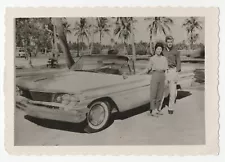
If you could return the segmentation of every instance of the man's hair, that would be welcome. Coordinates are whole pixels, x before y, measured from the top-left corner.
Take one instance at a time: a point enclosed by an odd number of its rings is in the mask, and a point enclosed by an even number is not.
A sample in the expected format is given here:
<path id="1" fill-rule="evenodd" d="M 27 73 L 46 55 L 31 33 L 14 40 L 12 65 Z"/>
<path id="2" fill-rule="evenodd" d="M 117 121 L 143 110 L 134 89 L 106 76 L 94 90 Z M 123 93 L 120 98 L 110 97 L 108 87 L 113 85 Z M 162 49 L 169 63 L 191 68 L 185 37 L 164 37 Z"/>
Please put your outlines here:
<path id="1" fill-rule="evenodd" d="M 165 41 L 166 43 L 167 41 L 168 40 L 173 40 L 175 39 L 171 36 L 166 36 Z"/>

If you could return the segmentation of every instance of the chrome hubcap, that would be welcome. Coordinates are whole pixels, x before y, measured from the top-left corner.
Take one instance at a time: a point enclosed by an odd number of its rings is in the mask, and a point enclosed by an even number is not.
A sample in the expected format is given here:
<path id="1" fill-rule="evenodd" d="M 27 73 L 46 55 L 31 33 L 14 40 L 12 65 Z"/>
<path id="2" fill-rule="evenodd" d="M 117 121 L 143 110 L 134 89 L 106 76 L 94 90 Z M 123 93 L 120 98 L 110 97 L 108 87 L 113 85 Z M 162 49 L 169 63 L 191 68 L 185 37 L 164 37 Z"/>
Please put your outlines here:
<path id="1" fill-rule="evenodd" d="M 105 112 L 104 108 L 100 105 L 99 104 L 94 106 L 93 106 L 90 111 L 89 114 L 89 121 L 92 125 L 97 126 L 101 124 L 104 120 L 105 116 Z"/>

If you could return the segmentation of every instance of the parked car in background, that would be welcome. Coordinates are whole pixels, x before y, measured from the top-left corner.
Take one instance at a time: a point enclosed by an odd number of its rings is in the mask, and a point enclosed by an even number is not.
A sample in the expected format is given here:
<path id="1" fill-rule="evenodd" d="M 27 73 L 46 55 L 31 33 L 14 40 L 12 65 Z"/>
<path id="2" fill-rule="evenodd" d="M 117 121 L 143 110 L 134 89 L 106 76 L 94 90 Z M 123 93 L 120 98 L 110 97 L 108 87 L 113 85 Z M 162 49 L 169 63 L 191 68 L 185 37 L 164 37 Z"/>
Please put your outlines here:
<path id="1" fill-rule="evenodd" d="M 16 57 L 22 57 L 20 58 L 25 57 L 26 57 L 26 53 L 24 48 L 22 47 L 16 47 Z"/>
<path id="2" fill-rule="evenodd" d="M 146 104 L 149 103 L 150 95 L 150 85 L 151 75 L 135 75 L 133 63 L 127 56 L 113 55 L 84 55 L 79 58 L 72 67 L 71 69 L 65 72 L 49 75 L 40 75 L 21 78 L 17 78 L 16 83 L 16 106 L 25 110 L 28 115 L 39 118 L 46 119 L 78 123 L 85 121 L 87 128 L 93 132 L 100 131 L 106 127 L 111 117 L 113 112 L 122 112 L 133 109 Z M 167 87 L 165 91 L 165 96 L 169 95 Z"/>

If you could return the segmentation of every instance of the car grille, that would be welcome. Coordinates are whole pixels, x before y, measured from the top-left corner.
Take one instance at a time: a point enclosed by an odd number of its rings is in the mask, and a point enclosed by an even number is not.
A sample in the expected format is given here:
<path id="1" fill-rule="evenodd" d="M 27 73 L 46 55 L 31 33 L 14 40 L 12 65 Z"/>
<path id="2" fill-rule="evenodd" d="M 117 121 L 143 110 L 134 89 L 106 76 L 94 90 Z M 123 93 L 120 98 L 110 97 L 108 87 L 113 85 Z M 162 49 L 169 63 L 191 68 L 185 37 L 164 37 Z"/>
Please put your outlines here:
<path id="1" fill-rule="evenodd" d="M 51 102 L 52 100 L 53 93 L 52 95 L 52 93 L 42 92 L 38 92 L 30 91 L 31 95 L 33 100 L 38 101 Z"/>
<path id="2" fill-rule="evenodd" d="M 27 99 L 32 99 L 32 97 L 29 91 L 30 90 L 24 89 L 20 89 L 22 90 L 22 94 L 20 94 L 24 97 L 29 98 Z"/>
<path id="3" fill-rule="evenodd" d="M 30 91 L 27 89 L 20 88 L 22 91 L 21 97 L 22 96 L 32 100 L 37 101 L 51 102 L 52 101 L 53 93 L 44 92 L 40 92 Z"/>

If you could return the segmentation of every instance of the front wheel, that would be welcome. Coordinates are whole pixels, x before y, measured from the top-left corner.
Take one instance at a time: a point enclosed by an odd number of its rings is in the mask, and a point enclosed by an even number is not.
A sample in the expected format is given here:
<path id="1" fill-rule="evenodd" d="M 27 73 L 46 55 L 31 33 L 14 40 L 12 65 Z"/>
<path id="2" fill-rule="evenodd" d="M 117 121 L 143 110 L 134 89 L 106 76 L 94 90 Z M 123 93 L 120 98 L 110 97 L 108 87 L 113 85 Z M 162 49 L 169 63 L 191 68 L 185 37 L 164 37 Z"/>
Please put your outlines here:
<path id="1" fill-rule="evenodd" d="M 111 115 L 111 111 L 110 106 L 107 102 L 99 101 L 95 102 L 90 106 L 90 109 L 87 115 L 87 125 L 86 130 L 88 133 L 97 132 L 105 128 L 107 125 L 109 121 Z"/>

